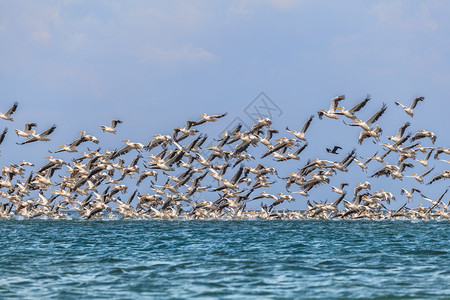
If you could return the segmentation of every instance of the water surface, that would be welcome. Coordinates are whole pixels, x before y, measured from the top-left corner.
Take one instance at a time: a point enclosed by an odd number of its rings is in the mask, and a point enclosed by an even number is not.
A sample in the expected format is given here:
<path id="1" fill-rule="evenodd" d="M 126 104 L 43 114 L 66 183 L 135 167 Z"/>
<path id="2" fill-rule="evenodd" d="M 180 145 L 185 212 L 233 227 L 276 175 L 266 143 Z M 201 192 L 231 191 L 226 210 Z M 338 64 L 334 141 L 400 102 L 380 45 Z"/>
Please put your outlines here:
<path id="1" fill-rule="evenodd" d="M 450 222 L 369 221 L 167 221 L 2 220 L 0 224 L 0 298 L 28 298 L 67 299 L 116 298 L 125 299 L 148 298 L 226 298 L 281 299 L 304 298 L 450 298 Z"/>

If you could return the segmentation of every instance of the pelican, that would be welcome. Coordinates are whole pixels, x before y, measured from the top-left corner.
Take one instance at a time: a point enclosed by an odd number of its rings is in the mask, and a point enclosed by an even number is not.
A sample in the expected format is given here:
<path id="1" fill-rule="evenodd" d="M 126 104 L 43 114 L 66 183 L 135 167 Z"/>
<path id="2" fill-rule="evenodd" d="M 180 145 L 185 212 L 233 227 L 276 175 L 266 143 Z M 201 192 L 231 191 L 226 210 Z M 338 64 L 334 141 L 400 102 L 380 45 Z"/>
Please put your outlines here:
<path id="1" fill-rule="evenodd" d="M 398 106 L 401 106 L 407 114 L 411 117 L 415 116 L 414 115 L 413 111 L 419 101 L 423 101 L 424 99 L 424 97 L 417 97 L 415 98 L 414 98 L 410 107 L 407 107 L 402 104 L 398 102 L 396 102 L 394 103 Z"/>
<path id="2" fill-rule="evenodd" d="M 365 122 L 363 122 L 360 120 L 359 119 L 355 120 L 356 123 L 348 124 L 346 125 L 353 126 L 358 126 L 362 128 L 363 130 L 368 131 L 372 131 L 372 124 L 375 122 L 383 115 L 387 108 L 386 104 L 383 104 L 382 108 L 379 110 L 374 114 Z"/>
<path id="3" fill-rule="evenodd" d="M 398 131 L 395 137 L 393 136 L 387 136 L 388 139 L 395 143 L 401 140 L 407 128 L 411 125 L 410 122 L 406 122 L 406 123 L 399 127 Z"/>
<path id="4" fill-rule="evenodd" d="M 337 115 L 343 115 L 348 118 L 354 120 L 358 119 L 354 114 L 363 108 L 371 98 L 372 97 L 368 94 L 364 100 L 358 103 L 350 109 L 348 110 L 343 110 L 345 109 L 340 107 L 337 109 L 342 110 L 339 112 L 334 113 Z"/>
<path id="5" fill-rule="evenodd" d="M 85 131 L 80 131 L 82 132 L 79 132 L 86 141 L 90 141 L 96 143 L 94 144 L 99 144 L 99 140 L 94 136 L 90 135 L 87 135 Z"/>
<path id="6" fill-rule="evenodd" d="M 415 188 L 412 188 L 411 191 L 409 191 L 404 188 L 401 189 L 401 194 L 406 196 L 408 200 L 408 203 L 413 197 L 412 195 L 414 192 L 421 193 L 421 191 Z"/>
<path id="7" fill-rule="evenodd" d="M 25 125 L 25 129 L 22 131 L 18 129 L 17 128 L 14 132 L 19 136 L 29 138 L 29 133 L 32 128 L 37 126 L 37 124 L 35 123 L 26 123 Z"/>
<path id="8" fill-rule="evenodd" d="M 314 115 L 311 115 L 307 121 L 305 122 L 303 126 L 299 132 L 295 131 L 291 131 L 288 127 L 286 127 L 286 131 L 294 135 L 297 139 L 301 140 L 306 141 L 306 139 L 305 134 L 311 123 L 314 117 Z"/>
<path id="9" fill-rule="evenodd" d="M 450 179 L 450 170 L 447 170 L 443 171 L 439 174 L 433 177 L 431 181 L 427 184 L 429 185 L 433 183 L 438 180 L 443 179 Z"/>
<path id="10" fill-rule="evenodd" d="M 116 130 L 115 129 L 117 125 L 123 123 L 122 121 L 117 119 L 113 119 L 111 122 L 111 125 L 109 127 L 104 125 L 101 125 L 101 130 L 102 128 L 103 132 L 107 132 L 111 133 L 116 134 Z"/>
<path id="11" fill-rule="evenodd" d="M 434 156 L 434 159 L 439 159 L 439 155 L 442 153 L 444 153 L 450 155 L 450 148 L 446 148 L 443 147 L 436 149 L 436 152 Z"/>
<path id="12" fill-rule="evenodd" d="M 56 130 L 56 125 L 53 125 L 52 127 L 39 134 L 36 134 L 35 130 L 30 130 L 31 135 L 32 133 L 32 138 L 30 138 L 27 140 L 21 143 L 17 143 L 18 145 L 22 145 L 38 141 L 51 141 L 51 139 L 47 137 L 49 135 L 54 132 L 55 128 Z"/>
<path id="13" fill-rule="evenodd" d="M 144 147 L 144 145 L 140 143 L 134 142 L 130 142 L 130 140 L 123 140 L 121 141 L 126 143 L 126 146 L 119 150 L 114 152 L 112 156 L 111 155 L 111 159 L 113 159 L 117 158 L 117 157 L 127 153 L 134 149 L 138 151 L 139 153 Z"/>
<path id="14" fill-rule="evenodd" d="M 413 142 L 419 139 L 426 138 L 426 137 L 430 139 L 432 142 L 432 144 L 434 144 L 437 138 L 434 132 L 423 130 L 421 130 L 415 134 L 411 139 L 411 142 Z"/>
<path id="15" fill-rule="evenodd" d="M 78 149 L 75 148 L 80 145 L 82 143 L 87 141 L 83 135 L 75 140 L 69 145 L 65 145 L 60 146 L 61 149 L 55 151 L 52 153 L 57 153 L 66 151 L 67 152 L 78 152 Z"/>
<path id="16" fill-rule="evenodd" d="M 432 168 L 423 173 L 419 175 L 415 173 L 410 176 L 404 176 L 406 177 L 410 177 L 415 178 L 418 182 L 422 184 L 424 183 L 423 181 L 423 177 L 424 177 L 434 170 L 434 168 Z"/>
<path id="17" fill-rule="evenodd" d="M 218 120 L 218 119 L 226 116 L 228 114 L 226 113 L 219 115 L 207 115 L 206 113 L 199 115 L 203 118 L 198 121 L 187 121 L 187 126 L 186 126 L 188 130 L 191 126 L 197 126 L 202 124 L 206 122 L 214 122 Z"/>
<path id="18" fill-rule="evenodd" d="M 14 121 L 14 120 L 11 116 L 16 110 L 18 106 L 18 102 L 16 101 L 10 109 L 4 114 L 0 112 L 0 118 L 4 119 L 5 120 Z"/>
<path id="19" fill-rule="evenodd" d="M 425 158 L 422 160 L 415 160 L 418 162 L 424 166 L 424 167 L 428 168 L 428 161 L 431 155 L 434 150 L 435 149 L 431 149 L 427 154 Z"/>
<path id="20" fill-rule="evenodd" d="M 336 113 L 336 109 L 341 109 L 343 108 L 337 107 L 339 102 L 345 99 L 345 95 L 341 95 L 341 96 L 334 97 L 331 101 L 331 103 L 330 107 L 328 111 L 322 110 L 320 110 L 317 112 L 320 119 L 322 119 L 322 116 L 326 116 L 326 117 L 334 119 L 338 119 L 338 117 Z"/>
<path id="21" fill-rule="evenodd" d="M 339 187 L 340 188 L 337 188 L 333 186 L 331 187 L 332 191 L 336 192 L 337 193 L 342 195 L 343 194 L 344 194 L 343 188 L 346 186 L 348 186 L 348 183 L 344 182 L 342 182 Z"/>
<path id="22" fill-rule="evenodd" d="M 374 130 L 368 131 L 362 130 L 358 139 L 358 143 L 361 145 L 363 141 L 367 138 L 371 137 L 375 138 L 376 141 L 379 141 L 379 139 L 383 131 L 379 125 L 378 124 Z"/>

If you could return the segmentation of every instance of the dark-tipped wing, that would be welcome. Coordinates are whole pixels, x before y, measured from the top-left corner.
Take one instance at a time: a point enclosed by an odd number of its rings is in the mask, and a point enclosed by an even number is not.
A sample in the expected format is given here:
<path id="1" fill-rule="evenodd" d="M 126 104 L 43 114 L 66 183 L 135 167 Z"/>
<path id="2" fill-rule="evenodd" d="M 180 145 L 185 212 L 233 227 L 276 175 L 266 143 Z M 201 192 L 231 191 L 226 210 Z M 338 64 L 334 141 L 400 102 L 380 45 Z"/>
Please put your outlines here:
<path id="1" fill-rule="evenodd" d="M 124 123 L 120 120 L 116 119 L 114 119 L 113 121 L 112 119 L 111 126 L 113 128 L 115 128 L 117 125 L 118 124 Z"/>
<path id="2" fill-rule="evenodd" d="M 305 133 L 309 127 L 314 117 L 314 115 L 311 115 L 309 119 L 305 122 L 301 130 L 301 132 Z"/>
<path id="3" fill-rule="evenodd" d="M 52 133 L 53 133 L 57 126 L 55 125 L 52 126 L 52 127 L 46 130 L 39 135 L 45 136 L 50 135 Z"/>
<path id="4" fill-rule="evenodd" d="M 356 112 L 357 112 L 363 108 L 371 98 L 370 94 L 368 94 L 365 99 L 354 106 L 348 111 L 352 114 L 354 114 Z"/>
<path id="5" fill-rule="evenodd" d="M 330 112 L 334 112 L 336 110 L 336 106 L 337 107 L 339 102 L 345 99 L 345 95 L 339 95 L 341 96 L 334 97 L 331 101 L 331 105 L 329 110 Z"/>
<path id="6" fill-rule="evenodd" d="M 401 138 L 404 134 L 407 128 L 411 125 L 410 122 L 406 122 L 406 123 L 399 127 L 396 137 L 397 138 Z"/>
<path id="7" fill-rule="evenodd" d="M 16 110 L 18 106 L 18 102 L 16 102 L 18 101 L 14 102 L 13 106 L 9 109 L 5 115 L 7 115 L 8 116 L 13 114 Z"/>
<path id="8" fill-rule="evenodd" d="M 0 144 L 2 144 L 2 142 L 3 142 L 7 132 L 8 132 L 8 128 L 6 126 L 5 128 L 0 136 Z"/>
<path id="9" fill-rule="evenodd" d="M 369 124 L 372 124 L 378 120 L 385 112 L 387 108 L 386 104 L 384 102 L 382 108 L 369 118 L 369 120 L 365 123 Z"/>
<path id="10" fill-rule="evenodd" d="M 423 101 L 424 99 L 424 97 L 418 97 L 414 98 L 412 103 L 411 105 L 411 109 L 414 109 L 419 101 Z"/>
<path id="11" fill-rule="evenodd" d="M 37 126 L 37 124 L 35 123 L 26 123 L 25 126 L 25 131 L 28 131 L 32 129 L 32 128 Z"/>

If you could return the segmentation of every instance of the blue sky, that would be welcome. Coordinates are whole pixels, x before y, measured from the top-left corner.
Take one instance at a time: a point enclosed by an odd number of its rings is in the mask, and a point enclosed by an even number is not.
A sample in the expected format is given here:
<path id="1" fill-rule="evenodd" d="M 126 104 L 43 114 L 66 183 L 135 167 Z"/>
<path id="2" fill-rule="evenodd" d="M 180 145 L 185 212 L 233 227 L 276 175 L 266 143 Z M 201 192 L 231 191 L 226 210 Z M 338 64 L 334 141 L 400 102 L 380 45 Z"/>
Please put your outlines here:
<path id="1" fill-rule="evenodd" d="M 366 119 L 386 101 L 388 112 L 379 120 L 385 135 L 395 135 L 397 128 L 409 119 L 393 101 L 409 104 L 414 97 L 425 96 L 425 101 L 419 105 L 411 127 L 412 132 L 421 129 L 433 130 L 438 136 L 437 145 L 448 147 L 450 134 L 443 122 L 449 112 L 450 72 L 450 30 L 448 14 L 450 3 L 443 1 L 292 1 L 288 0 L 182 1 L 70 1 L 0 1 L 0 69 L 1 111 L 6 111 L 15 100 L 20 104 L 13 123 L 1 120 L 0 126 L 22 129 L 24 123 L 33 121 L 39 124 L 38 131 L 57 123 L 52 142 L 17 146 L 18 138 L 10 134 L 1 147 L 0 163 L 4 165 L 26 158 L 39 164 L 44 162 L 49 150 L 76 139 L 78 131 L 85 130 L 99 138 L 104 147 L 119 148 L 123 138 L 146 143 L 154 133 L 171 134 L 172 128 L 184 125 L 186 119 L 197 119 L 201 113 L 229 113 L 228 118 L 211 127 L 210 134 L 217 133 L 237 116 L 251 124 L 243 109 L 263 90 L 284 113 L 274 118 L 274 127 L 281 131 L 287 126 L 299 129 L 308 116 L 320 109 L 328 108 L 332 97 L 343 94 L 347 97 L 342 106 L 349 107 L 370 93 L 373 99 L 359 115 Z M 354 146 L 360 130 L 346 127 L 341 121 L 323 120 L 316 118 L 310 128 L 311 142 L 304 159 L 294 169 L 334 144 L 344 145 L 346 152 Z M 109 123 L 112 118 L 122 118 L 117 137 L 101 133 L 100 125 Z M 429 196 L 436 197 L 449 183 L 442 182 L 429 190 Z M 354 180 L 366 180 L 356 168 L 352 174 Z M 374 146 L 369 150 L 361 148 L 360 155 L 370 155 Z M 400 188 L 389 181 L 388 186 L 396 191 Z M 321 158 L 334 158 L 323 154 Z"/>

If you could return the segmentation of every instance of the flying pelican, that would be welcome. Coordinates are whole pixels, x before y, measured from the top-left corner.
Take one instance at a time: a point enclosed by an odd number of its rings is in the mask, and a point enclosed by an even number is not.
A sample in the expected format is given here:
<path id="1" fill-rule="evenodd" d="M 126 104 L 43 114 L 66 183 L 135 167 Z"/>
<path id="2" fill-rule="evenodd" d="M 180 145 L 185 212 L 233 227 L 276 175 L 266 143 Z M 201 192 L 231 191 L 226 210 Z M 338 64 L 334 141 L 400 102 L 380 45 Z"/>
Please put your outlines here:
<path id="1" fill-rule="evenodd" d="M 302 128 L 299 132 L 295 131 L 291 131 L 287 126 L 286 128 L 287 132 L 288 132 L 294 135 L 297 139 L 301 140 L 306 141 L 305 133 L 309 127 L 314 117 L 314 115 L 311 115 L 309 119 L 305 122 Z"/>
<path id="2" fill-rule="evenodd" d="M 333 186 L 331 188 L 333 189 L 331 190 L 337 193 L 342 195 L 344 193 L 343 188 L 346 186 L 348 186 L 348 183 L 344 182 L 342 182 L 339 187 L 340 188 L 337 188 Z"/>
<path id="3" fill-rule="evenodd" d="M 372 131 L 371 125 L 375 122 L 383 115 L 387 108 L 386 104 L 383 103 L 383 105 L 381 109 L 379 110 L 369 118 L 366 122 L 362 122 L 360 119 L 354 121 L 357 123 L 348 124 L 346 125 L 353 126 L 358 126 L 362 128 L 363 130 L 368 131 Z"/>
<path id="4" fill-rule="evenodd" d="M 408 177 L 415 178 L 419 183 L 423 184 L 424 183 L 423 181 L 423 177 L 424 177 L 434 170 L 434 167 L 430 169 L 423 173 L 419 175 L 415 173 L 410 176 L 406 176 L 404 177 Z"/>
<path id="5" fill-rule="evenodd" d="M 115 129 L 117 125 L 118 124 L 123 123 L 122 121 L 117 119 L 113 119 L 111 122 L 111 125 L 109 127 L 104 125 L 101 125 L 101 130 L 102 128 L 103 132 L 107 132 L 111 133 L 116 134 L 116 130 Z"/>
<path id="6" fill-rule="evenodd" d="M 343 108 L 337 107 L 339 102 L 345 99 L 345 95 L 341 95 L 341 96 L 334 97 L 331 101 L 331 103 L 330 107 L 328 111 L 322 110 L 320 110 L 317 112 L 320 119 L 322 119 L 322 116 L 326 116 L 326 117 L 334 119 L 338 119 L 338 117 L 336 113 L 336 109 L 341 109 Z"/>
<path id="7" fill-rule="evenodd" d="M 398 106 L 401 106 L 404 110 L 409 116 L 413 117 L 414 115 L 413 111 L 419 101 L 423 101 L 424 99 L 424 97 L 418 97 L 414 98 L 410 107 L 409 108 L 398 102 L 396 102 L 394 103 Z"/>
<path id="8" fill-rule="evenodd" d="M 65 151 L 68 152 L 78 152 L 78 149 L 75 148 L 80 145 L 82 143 L 87 141 L 83 135 L 75 140 L 69 145 L 64 145 L 60 146 L 61 149 L 55 151 L 52 153 L 57 153 Z"/>
<path id="9" fill-rule="evenodd" d="M 11 116 L 16 110 L 18 106 L 18 102 L 16 101 L 10 109 L 4 114 L 0 112 L 0 118 L 4 119 L 5 120 L 14 121 L 14 120 Z"/>
<path id="10" fill-rule="evenodd" d="M 85 131 L 80 131 L 82 132 L 79 132 L 86 141 L 90 141 L 96 143 L 94 144 L 99 144 L 99 140 L 94 136 L 90 135 L 87 135 Z"/>
<path id="11" fill-rule="evenodd" d="M 134 149 L 138 151 L 139 153 L 144 147 L 144 145 L 140 143 L 134 142 L 130 142 L 130 140 L 123 140 L 121 141 L 126 143 L 126 146 L 119 150 L 114 152 L 112 156 L 111 155 L 111 159 L 113 159 L 117 158 L 117 157 L 127 153 Z"/>
<path id="12" fill-rule="evenodd" d="M 345 109 L 340 107 L 337 109 L 342 110 L 339 112 L 334 113 L 337 115 L 342 115 L 355 121 L 357 119 L 358 119 L 354 114 L 363 108 L 371 98 L 372 97 L 368 94 L 365 99 L 354 106 L 351 109 L 347 110 L 343 110 Z"/>
<path id="13" fill-rule="evenodd" d="M 185 129 L 188 129 L 193 126 L 197 126 L 202 124 L 206 122 L 214 122 L 218 120 L 218 119 L 226 116 L 228 114 L 226 113 L 219 115 L 207 115 L 206 113 L 199 115 L 203 118 L 197 121 L 192 121 L 188 120 L 186 126 L 187 128 Z"/>
<path id="14" fill-rule="evenodd" d="M 36 134 L 35 130 L 31 130 L 30 133 L 32 134 L 32 138 L 30 138 L 27 140 L 21 143 L 17 143 L 18 145 L 22 145 L 38 141 L 50 141 L 51 139 L 47 137 L 49 135 L 54 132 L 55 128 L 56 130 L 56 125 L 53 125 L 52 127 L 39 134 Z"/>
<path id="15" fill-rule="evenodd" d="M 415 188 L 412 188 L 410 192 L 404 188 L 401 189 L 401 194 L 406 196 L 408 200 L 408 203 L 413 197 L 412 195 L 414 192 L 421 193 L 421 191 Z"/>
<path id="16" fill-rule="evenodd" d="M 403 136 L 407 128 L 411 125 L 410 122 L 406 122 L 406 123 L 399 127 L 398 131 L 395 137 L 393 136 L 387 136 L 388 139 L 395 143 L 402 139 Z"/>
<path id="17" fill-rule="evenodd" d="M 433 183 L 438 180 L 443 179 L 450 179 L 450 170 L 445 170 L 443 171 L 439 174 L 433 177 L 431 181 L 427 184 L 429 185 Z"/>
<path id="18" fill-rule="evenodd" d="M 434 133 L 430 131 L 420 130 L 419 132 L 415 133 L 415 135 L 411 138 L 411 142 L 415 141 L 419 139 L 425 138 L 427 137 L 428 139 L 429 137 L 432 142 L 432 144 L 434 144 L 436 140 L 437 137 L 436 137 L 435 133 Z"/>
<path id="19" fill-rule="evenodd" d="M 23 131 L 16 129 L 14 132 L 19 136 L 29 138 L 29 133 L 32 128 L 37 126 L 37 124 L 35 123 L 26 123 L 25 125 L 25 129 Z"/>

